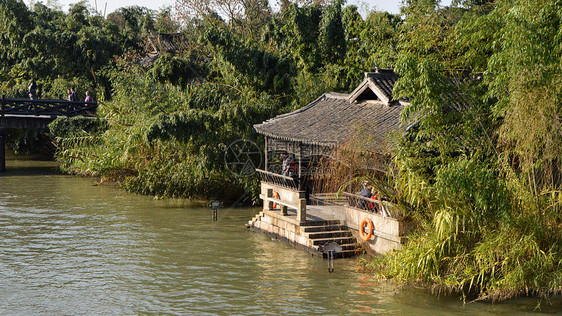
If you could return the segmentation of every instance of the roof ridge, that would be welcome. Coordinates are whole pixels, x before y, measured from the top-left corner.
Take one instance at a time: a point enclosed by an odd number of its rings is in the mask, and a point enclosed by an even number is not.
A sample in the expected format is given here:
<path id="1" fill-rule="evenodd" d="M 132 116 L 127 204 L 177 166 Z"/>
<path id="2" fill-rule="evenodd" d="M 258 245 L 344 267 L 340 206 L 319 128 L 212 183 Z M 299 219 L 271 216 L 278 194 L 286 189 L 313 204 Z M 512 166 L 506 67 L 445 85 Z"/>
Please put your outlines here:
<path id="1" fill-rule="evenodd" d="M 327 98 L 340 99 L 347 99 L 349 98 L 349 94 L 343 93 L 334 92 L 332 91 L 333 92 L 328 92 L 324 94 Z"/>
<path id="2" fill-rule="evenodd" d="M 295 110 L 295 111 L 279 115 L 269 119 L 266 121 L 260 124 L 255 124 L 254 126 L 264 125 L 269 123 L 274 120 L 291 116 L 296 114 L 301 113 L 309 109 L 325 98 L 327 93 L 324 93 L 319 97 L 315 100 L 306 106 L 302 108 Z"/>

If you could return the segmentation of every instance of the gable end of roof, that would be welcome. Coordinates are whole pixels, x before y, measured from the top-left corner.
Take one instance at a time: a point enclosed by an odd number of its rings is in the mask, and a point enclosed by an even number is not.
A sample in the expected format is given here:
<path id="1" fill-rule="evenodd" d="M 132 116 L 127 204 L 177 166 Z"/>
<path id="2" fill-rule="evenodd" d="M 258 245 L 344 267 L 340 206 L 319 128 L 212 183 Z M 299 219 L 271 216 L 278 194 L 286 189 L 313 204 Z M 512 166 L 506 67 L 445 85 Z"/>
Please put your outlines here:
<path id="1" fill-rule="evenodd" d="M 377 70 L 377 72 L 371 73 L 365 73 L 365 78 L 361 84 L 350 94 L 348 99 L 349 103 L 352 103 L 361 101 L 378 100 L 382 101 L 385 105 L 390 106 L 393 102 L 392 90 L 398 77 L 392 70 Z"/>

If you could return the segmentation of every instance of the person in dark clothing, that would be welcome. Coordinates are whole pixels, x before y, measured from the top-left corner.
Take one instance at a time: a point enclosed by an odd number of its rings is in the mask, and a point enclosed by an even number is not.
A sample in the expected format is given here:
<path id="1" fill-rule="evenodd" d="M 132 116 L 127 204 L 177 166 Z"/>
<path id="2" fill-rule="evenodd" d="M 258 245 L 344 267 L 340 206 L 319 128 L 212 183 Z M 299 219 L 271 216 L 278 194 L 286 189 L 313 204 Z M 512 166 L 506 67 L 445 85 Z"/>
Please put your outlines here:
<path id="1" fill-rule="evenodd" d="M 362 184 L 362 188 L 359 193 L 358 195 L 363 196 L 361 197 L 371 198 L 371 190 L 369 186 L 367 185 L 367 181 L 363 181 Z"/>
<path id="2" fill-rule="evenodd" d="M 70 101 L 78 101 L 78 97 L 76 92 L 74 88 L 72 86 L 70 89 Z"/>
<path id="3" fill-rule="evenodd" d="M 37 89 L 37 85 L 34 79 L 32 79 L 28 87 L 28 94 L 31 100 L 38 98 L 37 97 L 37 93 L 36 95 Z"/>
<path id="4" fill-rule="evenodd" d="M 362 189 L 360 191 L 358 195 L 365 198 L 371 198 L 372 194 L 371 193 L 371 189 L 368 187 L 366 182 L 365 181 L 362 185 Z M 368 209 L 368 204 L 365 200 L 361 199 L 360 199 L 359 203 L 361 208 L 364 209 Z"/>
<path id="5" fill-rule="evenodd" d="M 371 198 L 371 192 L 369 188 L 368 187 L 364 187 L 359 193 L 360 196 L 368 198 Z"/>

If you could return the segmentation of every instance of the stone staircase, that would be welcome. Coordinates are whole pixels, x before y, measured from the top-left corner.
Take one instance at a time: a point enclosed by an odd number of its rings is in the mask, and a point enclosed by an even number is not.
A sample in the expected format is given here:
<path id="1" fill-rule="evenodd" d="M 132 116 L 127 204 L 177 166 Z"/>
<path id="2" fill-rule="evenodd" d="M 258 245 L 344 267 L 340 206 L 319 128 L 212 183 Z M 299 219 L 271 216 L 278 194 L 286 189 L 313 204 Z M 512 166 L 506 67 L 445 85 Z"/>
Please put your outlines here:
<path id="1" fill-rule="evenodd" d="M 341 220 L 308 220 L 303 223 L 297 223 L 283 216 L 270 212 L 262 211 L 251 219 L 246 226 L 251 229 L 264 232 L 275 238 L 289 241 L 290 243 L 305 249 L 312 253 L 326 257 L 326 255 L 320 251 L 320 246 L 333 242 L 337 243 L 342 247 L 342 251 L 334 256 L 337 258 L 342 258 L 355 256 L 363 252 L 363 250 L 347 226 Z"/>
<path id="2" fill-rule="evenodd" d="M 342 248 L 341 252 L 334 256 L 337 258 L 353 257 L 363 252 L 362 249 L 348 227 L 340 220 L 327 220 L 323 221 L 307 221 L 305 225 L 301 226 L 301 231 L 311 240 L 313 245 L 317 249 L 322 245 L 332 242 L 339 244 Z"/>

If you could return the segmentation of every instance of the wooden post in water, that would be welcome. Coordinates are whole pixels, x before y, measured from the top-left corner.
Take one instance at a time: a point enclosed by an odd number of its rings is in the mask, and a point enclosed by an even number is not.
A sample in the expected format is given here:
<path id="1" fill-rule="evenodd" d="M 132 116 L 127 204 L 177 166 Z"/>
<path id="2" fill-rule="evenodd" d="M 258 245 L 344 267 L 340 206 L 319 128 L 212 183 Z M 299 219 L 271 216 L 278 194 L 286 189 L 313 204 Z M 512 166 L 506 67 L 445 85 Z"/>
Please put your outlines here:
<path id="1" fill-rule="evenodd" d="M 0 172 L 4 172 L 6 171 L 5 162 L 5 156 L 6 136 L 6 129 L 4 126 L 0 126 Z"/>

